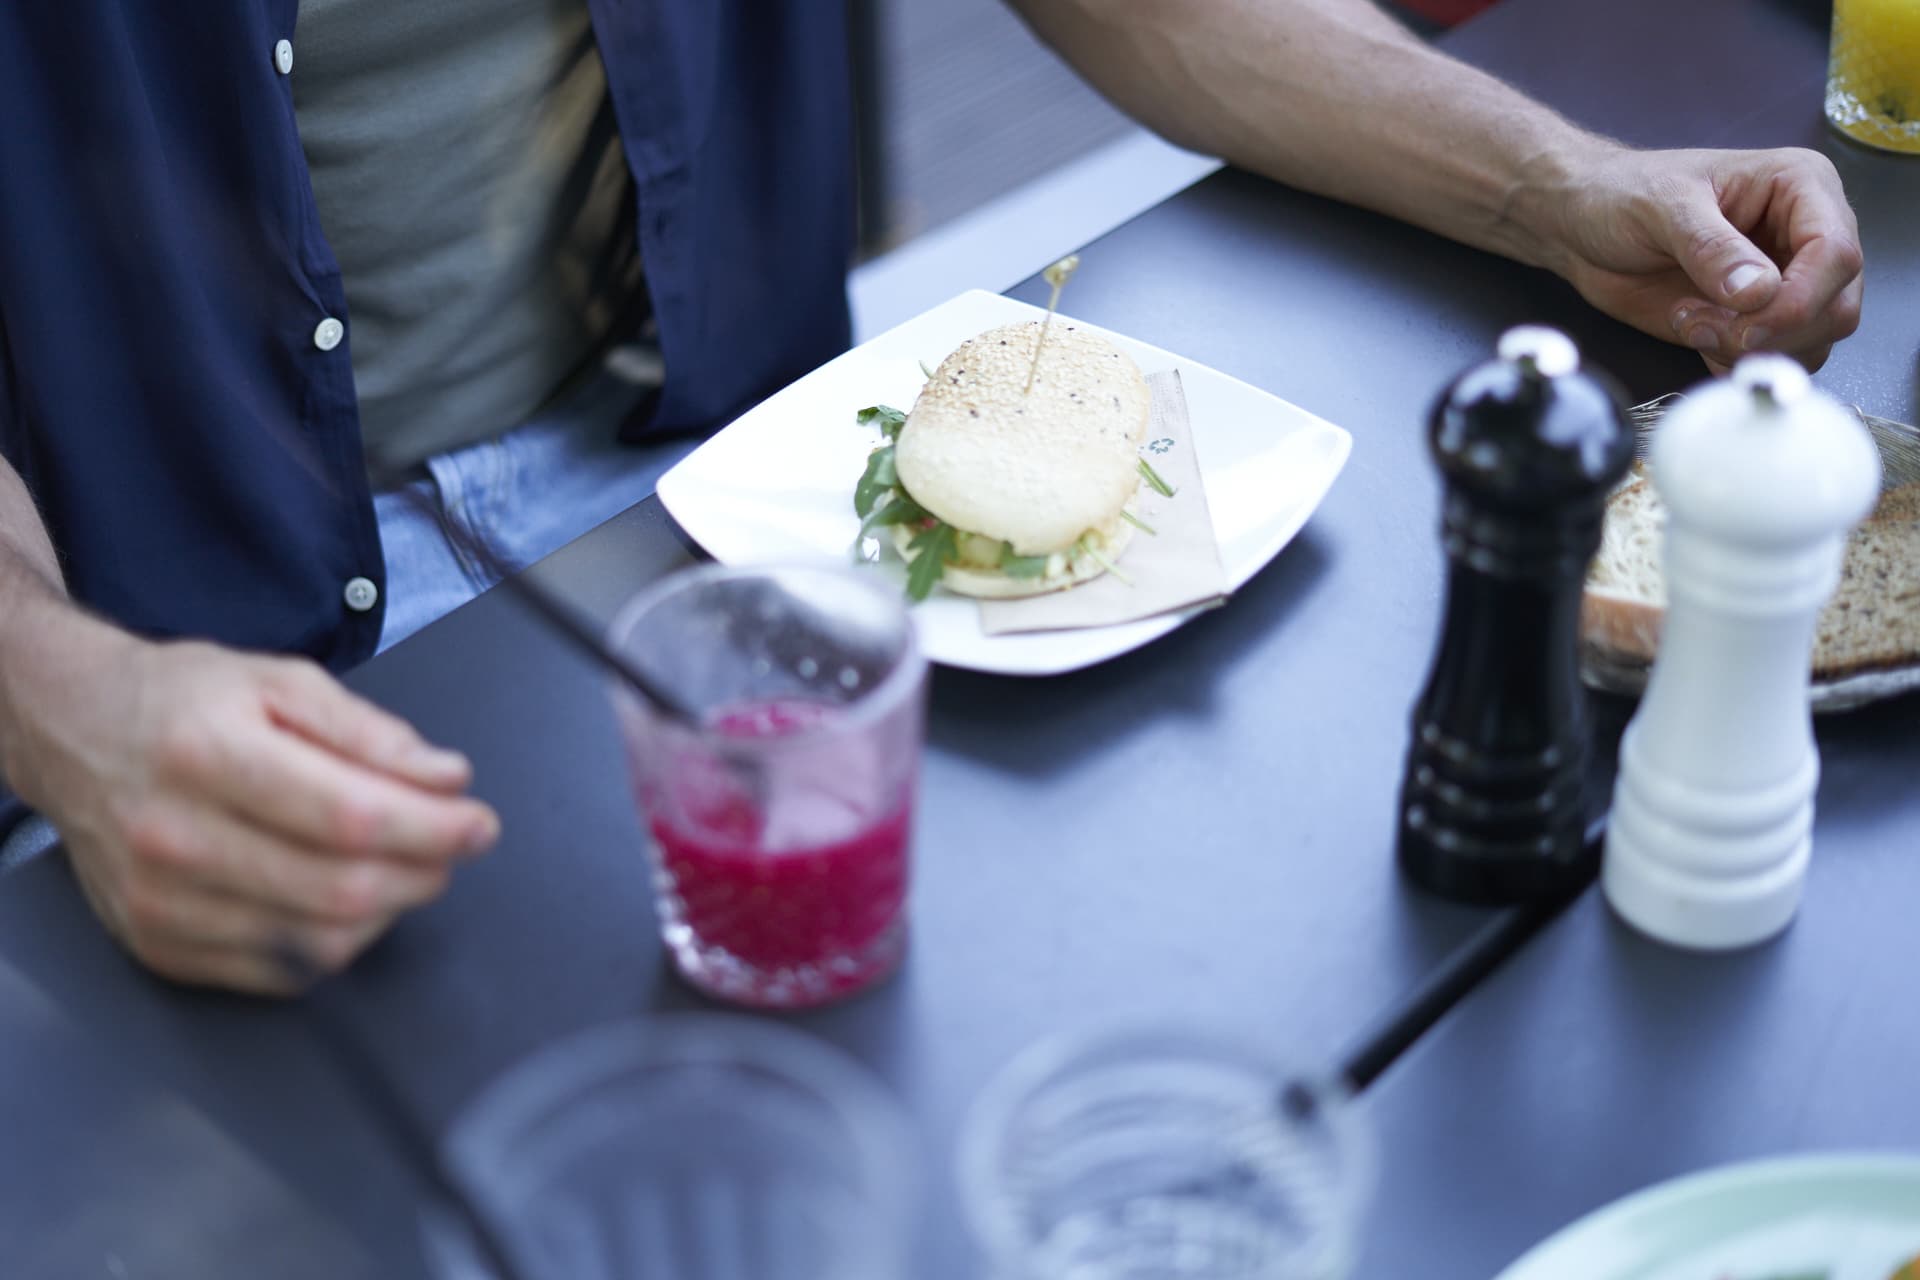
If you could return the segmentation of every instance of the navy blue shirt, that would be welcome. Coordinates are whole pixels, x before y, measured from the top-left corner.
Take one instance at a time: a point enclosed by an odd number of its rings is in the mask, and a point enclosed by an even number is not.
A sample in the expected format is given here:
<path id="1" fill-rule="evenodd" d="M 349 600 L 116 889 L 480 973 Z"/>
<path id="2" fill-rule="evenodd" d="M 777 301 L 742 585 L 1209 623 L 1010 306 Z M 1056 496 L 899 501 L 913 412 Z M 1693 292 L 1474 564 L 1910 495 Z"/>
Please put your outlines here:
<path id="1" fill-rule="evenodd" d="M 144 635 L 208 637 L 234 645 L 307 654 L 342 669 L 375 651 L 383 610 L 350 608 L 345 584 L 366 577 L 385 595 L 381 549 L 365 474 L 350 361 L 353 328 L 337 264 L 321 233 L 278 43 L 294 39 L 298 0 L 7 0 L 0 4 L 0 448 L 34 493 L 76 599 Z M 850 84 L 843 6 L 722 0 L 591 0 L 594 22 L 638 198 L 637 237 L 667 373 L 663 389 L 629 434 L 706 430 L 846 347 L 850 335 L 843 282 L 853 237 Z"/>

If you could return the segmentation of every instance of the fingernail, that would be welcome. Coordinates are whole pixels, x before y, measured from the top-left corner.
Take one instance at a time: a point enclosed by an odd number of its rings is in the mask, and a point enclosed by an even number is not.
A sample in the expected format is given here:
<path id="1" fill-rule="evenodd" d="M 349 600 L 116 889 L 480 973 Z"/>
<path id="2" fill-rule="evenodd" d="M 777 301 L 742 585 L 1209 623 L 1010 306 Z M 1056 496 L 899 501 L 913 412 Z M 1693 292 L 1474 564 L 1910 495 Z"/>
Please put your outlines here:
<path id="1" fill-rule="evenodd" d="M 1671 326 L 1676 336 L 1684 335 L 1687 324 L 1694 314 L 1694 310 L 1689 307 L 1682 307 L 1674 313 L 1671 322 Z"/>
<path id="2" fill-rule="evenodd" d="M 1742 335 L 1741 342 L 1743 350 L 1752 351 L 1760 348 L 1773 337 L 1771 330 L 1763 326 L 1756 325 L 1746 328 Z"/>
<path id="3" fill-rule="evenodd" d="M 1718 352 L 1720 345 L 1719 337 L 1711 327 L 1704 325 L 1696 325 L 1687 333 L 1686 338 L 1689 345 L 1698 351 L 1705 353 Z"/>
<path id="4" fill-rule="evenodd" d="M 1751 263 L 1745 263 L 1734 268 L 1727 276 L 1725 282 L 1725 292 L 1731 298 L 1761 278 L 1764 273 L 1763 268 Z"/>
<path id="5" fill-rule="evenodd" d="M 450 772 L 467 769 L 468 759 L 460 752 L 423 743 L 416 746 L 409 752 L 411 763 L 421 768 L 439 772 Z"/>
<path id="6" fill-rule="evenodd" d="M 469 855 L 477 855 L 485 852 L 493 846 L 499 836 L 499 829 L 497 821 L 490 817 L 475 823 L 470 829 L 462 845 L 462 851 Z"/>

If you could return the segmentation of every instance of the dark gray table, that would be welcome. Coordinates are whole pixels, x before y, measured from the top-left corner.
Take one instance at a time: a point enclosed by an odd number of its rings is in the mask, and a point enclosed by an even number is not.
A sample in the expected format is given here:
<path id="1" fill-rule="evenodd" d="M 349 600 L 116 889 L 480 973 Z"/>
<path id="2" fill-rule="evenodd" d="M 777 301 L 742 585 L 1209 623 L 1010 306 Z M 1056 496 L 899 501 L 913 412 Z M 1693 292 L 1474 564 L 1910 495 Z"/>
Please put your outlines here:
<path id="1" fill-rule="evenodd" d="M 1920 889 L 1920 700 L 1910 698 L 1817 722 L 1823 767 L 1808 892 L 1798 923 L 1771 946 L 1707 957 L 1668 950 L 1633 933 L 1592 894 L 1464 1003 L 1373 1091 L 1372 1102 L 1390 1155 L 1363 1270 L 1374 1275 L 1488 1276 L 1564 1224 L 1645 1185 L 1730 1161 L 1803 1152 L 1899 1148 L 1920 1153 L 1920 1112 L 1914 1084 L 1920 1049 L 1913 960 Z M 1576 90 L 1558 100 L 1637 140 L 1675 145 L 1807 145 L 1827 152 L 1844 174 L 1870 260 L 1865 314 L 1859 335 L 1840 347 L 1817 381 L 1874 412 L 1915 422 L 1920 400 L 1920 161 L 1858 149 L 1826 131 L 1818 114 L 1826 44 L 1822 7 L 1701 3 L 1665 9 L 1658 48 L 1600 6 L 1509 6 L 1458 40 L 1464 53 L 1501 47 L 1520 30 L 1553 26 L 1601 61 L 1634 57 L 1650 66 L 1639 83 L 1659 102 L 1683 93 L 1696 102 L 1667 123 Z M 1708 24 L 1723 34 L 1713 57 L 1697 57 Z M 1553 72 L 1536 65 L 1540 90 Z"/>
<path id="2" fill-rule="evenodd" d="M 1405 891 L 1390 866 L 1394 800 L 1408 708 L 1428 660 L 1438 608 L 1437 492 L 1423 452 L 1422 418 L 1434 391 L 1516 320 L 1557 322 L 1642 397 L 1695 379 L 1695 359 L 1597 317 L 1556 281 L 1387 222 L 1231 172 L 1215 177 L 1087 248 L 1072 305 L 1082 315 L 1250 380 L 1352 429 L 1357 443 L 1348 470 L 1303 535 L 1228 607 L 1133 655 L 1077 675 L 1034 683 L 943 672 L 936 681 L 908 966 L 888 988 L 799 1022 L 873 1064 L 914 1111 L 931 1173 L 920 1274 L 968 1276 L 972 1265 L 946 1177 L 964 1104 L 1006 1057 L 1038 1034 L 1098 1017 L 1173 1015 L 1232 1025 L 1305 1058 L 1325 1059 L 1444 958 L 1485 916 Z M 306 1010 L 171 990 L 142 976 L 98 934 L 61 863 L 48 860 L 0 886 L 0 1276 L 357 1276 L 415 1274 L 418 1185 L 318 1052 Z M 356 673 L 353 684 L 475 756 L 480 790 L 503 810 L 507 838 L 438 905 L 410 920 L 327 995 L 372 1043 L 430 1127 L 444 1127 L 485 1079 L 560 1032 L 614 1015 L 697 1003 L 662 971 L 640 849 L 601 683 L 495 592 Z M 1685 7 L 1512 0 L 1455 38 L 1463 53 L 1521 78 L 1580 118 L 1643 142 L 1769 137 L 1760 115 L 1726 111 L 1759 81 L 1769 95 L 1817 80 L 1818 33 L 1798 7 L 1706 0 Z M 1527 1080 L 1556 1098 L 1529 1042 L 1469 1028 L 1502 1008 L 1479 1002 L 1385 1087 L 1382 1118 L 1394 1161 L 1378 1226 L 1379 1248 L 1425 1260 L 1437 1213 L 1451 1213 L 1463 1276 L 1552 1224 L 1589 1192 L 1517 1185 L 1482 1203 L 1459 1200 L 1468 1178 L 1438 1155 L 1468 1100 L 1503 1098 Z M 1915 843 L 1885 794 L 1915 763 L 1895 707 L 1853 718 L 1828 737 L 1830 772 L 1859 779 L 1854 805 L 1823 796 L 1823 846 Z M 686 555 L 651 502 L 576 543 L 538 571 L 600 614 Z M 1835 364 L 1848 394 L 1886 413 L 1910 390 L 1912 340 L 1871 327 Z M 1794 935 L 1806 985 L 1836 1004 L 1862 972 L 1848 936 L 1827 951 L 1810 927 Z M 1552 1118 L 1534 1115 L 1502 1144 L 1460 1130 L 1449 1154 L 1488 1183 L 1502 1151 L 1555 1143 Z M 1603 968 L 1633 955 L 1667 1012 L 1708 969 L 1611 939 Z M 1554 979 L 1569 967 L 1526 959 L 1487 999 Z M 1601 992 L 1565 990 L 1565 1016 L 1622 1017 Z M 1604 930 L 1591 912 L 1568 922 L 1541 955 Z M 1884 369 L 1886 345 L 1906 342 L 1896 380 L 1847 370 Z M 1458 1050 L 1481 1055 L 1479 1067 L 1446 1065 Z M 1539 1199 L 1510 1221 L 1503 1199 Z M 1622 1142 L 1607 1110 L 1589 1123 Z M 1700 1090 L 1725 1064 L 1703 1057 Z"/>

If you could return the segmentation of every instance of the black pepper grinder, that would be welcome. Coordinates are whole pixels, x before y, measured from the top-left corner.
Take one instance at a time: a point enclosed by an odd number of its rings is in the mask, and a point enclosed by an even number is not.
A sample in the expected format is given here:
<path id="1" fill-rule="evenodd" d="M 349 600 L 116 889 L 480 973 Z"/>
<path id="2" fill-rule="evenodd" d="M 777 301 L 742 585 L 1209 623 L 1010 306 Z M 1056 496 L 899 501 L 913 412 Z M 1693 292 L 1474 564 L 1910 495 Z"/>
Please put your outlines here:
<path id="1" fill-rule="evenodd" d="M 1430 445 L 1446 485 L 1442 531 L 1450 574 L 1444 626 L 1428 682 L 1417 705 L 1401 798 L 1398 857 L 1405 874 L 1423 887 L 1449 898 L 1485 903 L 1527 903 L 1569 892 L 1592 877 L 1600 857 L 1600 808 L 1588 777 L 1589 732 L 1578 674 L 1578 619 L 1584 575 L 1598 544 L 1606 498 L 1630 465 L 1635 450 L 1623 400 L 1609 380 L 1582 371 L 1571 339 L 1553 329 L 1525 325 L 1501 336 L 1496 359 L 1471 368 L 1444 392 L 1430 418 Z"/>

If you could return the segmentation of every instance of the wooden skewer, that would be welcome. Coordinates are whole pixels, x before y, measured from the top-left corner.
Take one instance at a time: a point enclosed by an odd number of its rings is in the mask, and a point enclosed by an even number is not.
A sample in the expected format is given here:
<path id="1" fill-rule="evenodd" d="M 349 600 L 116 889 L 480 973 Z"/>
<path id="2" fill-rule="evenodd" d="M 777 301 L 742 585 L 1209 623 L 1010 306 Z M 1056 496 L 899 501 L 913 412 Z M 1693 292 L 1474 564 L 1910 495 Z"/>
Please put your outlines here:
<path id="1" fill-rule="evenodd" d="M 1044 269 L 1043 278 L 1052 288 L 1046 315 L 1037 342 L 1032 364 L 1023 394 L 1030 394 L 1037 370 L 1042 350 L 1063 288 L 1079 265 L 1078 255 L 1069 255 Z"/>

